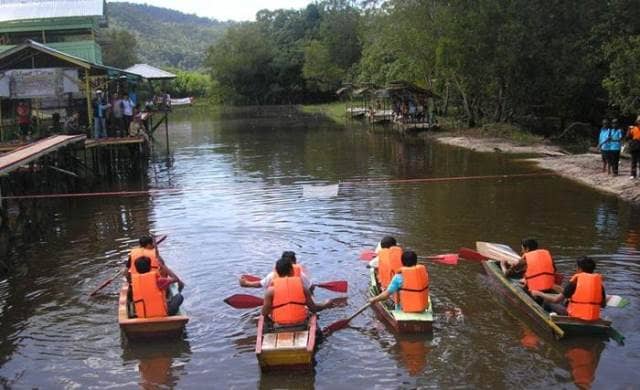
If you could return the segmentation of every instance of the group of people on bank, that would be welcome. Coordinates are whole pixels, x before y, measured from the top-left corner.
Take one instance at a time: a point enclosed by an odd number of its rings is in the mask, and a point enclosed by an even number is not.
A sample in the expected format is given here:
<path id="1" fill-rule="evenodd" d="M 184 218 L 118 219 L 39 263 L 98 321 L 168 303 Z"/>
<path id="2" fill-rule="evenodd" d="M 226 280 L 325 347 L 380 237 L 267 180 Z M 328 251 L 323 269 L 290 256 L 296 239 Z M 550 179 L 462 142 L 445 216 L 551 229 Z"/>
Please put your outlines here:
<path id="1" fill-rule="evenodd" d="M 640 115 L 634 125 L 629 127 L 625 134 L 621 128 L 617 119 L 603 119 L 602 126 L 600 130 L 598 142 L 598 149 L 600 150 L 602 159 L 602 171 L 612 175 L 617 176 L 619 172 L 619 162 L 624 140 L 627 140 L 627 149 L 631 156 L 631 163 L 630 178 L 633 179 L 637 178 L 640 165 Z"/>

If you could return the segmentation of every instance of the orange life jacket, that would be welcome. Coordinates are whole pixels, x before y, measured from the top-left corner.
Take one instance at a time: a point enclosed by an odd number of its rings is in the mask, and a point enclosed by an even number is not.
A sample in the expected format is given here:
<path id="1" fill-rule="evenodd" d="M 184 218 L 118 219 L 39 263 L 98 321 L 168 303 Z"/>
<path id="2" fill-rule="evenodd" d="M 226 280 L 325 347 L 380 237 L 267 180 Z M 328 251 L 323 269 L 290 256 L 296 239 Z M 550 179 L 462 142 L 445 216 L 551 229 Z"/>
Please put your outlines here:
<path id="1" fill-rule="evenodd" d="M 600 274 L 582 272 L 574 275 L 571 279 L 571 283 L 576 283 L 576 289 L 574 293 L 569 299 L 569 304 L 567 310 L 570 316 L 590 321 L 599 319 L 602 300 L 602 278 Z"/>
<path id="2" fill-rule="evenodd" d="M 293 266 L 293 276 L 297 277 L 301 277 L 302 273 L 302 268 L 300 265 L 296 264 L 292 264 Z M 273 272 L 273 276 L 272 280 L 274 280 L 278 278 L 281 278 L 278 274 L 274 266 Z"/>
<path id="3" fill-rule="evenodd" d="M 131 260 L 130 264 L 129 271 L 132 275 L 138 273 L 135 266 L 135 261 L 139 258 L 144 256 L 148 257 L 151 261 L 151 271 L 156 271 L 160 269 L 160 264 L 156 256 L 156 249 L 148 249 L 141 247 L 136 247 L 130 251 L 129 255 Z"/>
<path id="4" fill-rule="evenodd" d="M 531 291 L 533 290 L 542 291 L 553 288 L 555 281 L 555 272 L 551 255 L 548 250 L 543 249 L 539 249 L 523 254 L 526 262 L 526 269 L 524 277 L 527 288 Z"/>
<path id="5" fill-rule="evenodd" d="M 271 317 L 274 322 L 283 325 L 292 325 L 301 323 L 305 321 L 307 317 L 306 296 L 305 298 L 304 289 L 301 278 L 295 277 L 284 277 L 273 279 L 273 286 L 274 290 Z"/>
<path id="6" fill-rule="evenodd" d="M 157 287 L 158 274 L 155 270 L 142 274 L 137 273 L 131 275 L 131 281 L 133 297 L 133 302 L 135 306 L 135 311 L 138 318 L 142 318 L 163 317 L 167 316 L 167 305 L 164 291 Z"/>
<path id="7" fill-rule="evenodd" d="M 402 311 L 407 312 L 422 312 L 428 308 L 429 304 L 429 276 L 425 266 L 423 265 L 417 265 L 412 267 L 401 267 L 399 271 L 402 274 L 403 282 L 399 292 L 399 300 Z"/>
<path id="8" fill-rule="evenodd" d="M 381 249 L 378 255 L 379 262 L 378 267 L 378 278 L 381 286 L 381 290 L 386 290 L 393 276 L 399 271 L 402 266 L 401 260 L 402 252 L 402 248 L 398 246 L 393 246 L 393 247 Z"/>

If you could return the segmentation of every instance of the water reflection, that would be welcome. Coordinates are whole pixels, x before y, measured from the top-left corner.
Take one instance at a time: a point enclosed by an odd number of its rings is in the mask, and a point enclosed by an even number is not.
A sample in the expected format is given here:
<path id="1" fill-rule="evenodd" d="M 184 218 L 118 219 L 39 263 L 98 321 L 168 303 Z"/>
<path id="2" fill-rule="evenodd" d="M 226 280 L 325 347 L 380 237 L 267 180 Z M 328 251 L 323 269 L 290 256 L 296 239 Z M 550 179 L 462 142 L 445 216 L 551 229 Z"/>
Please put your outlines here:
<path id="1" fill-rule="evenodd" d="M 428 363 L 428 356 L 432 348 L 431 343 L 432 337 L 424 335 L 397 335 L 397 342 L 392 348 L 393 353 L 397 356 L 399 360 L 408 372 L 410 376 L 417 376 L 423 373 Z"/>
<path id="2" fill-rule="evenodd" d="M 574 338 L 568 340 L 563 343 L 565 350 L 564 355 L 569 365 L 573 381 L 578 388 L 583 389 L 589 389 L 594 382 L 596 373 L 602 352 L 605 348 L 605 341 L 597 338 Z"/>
<path id="3" fill-rule="evenodd" d="M 132 363 L 137 364 L 137 368 L 140 375 L 139 386 L 145 390 L 169 388 L 173 388 L 178 385 L 180 378 L 186 374 L 185 366 L 188 364 L 191 358 L 191 348 L 189 342 L 185 339 L 179 340 L 167 340 L 127 342 L 123 342 L 122 349 L 123 347 L 122 359 L 124 364 Z"/>

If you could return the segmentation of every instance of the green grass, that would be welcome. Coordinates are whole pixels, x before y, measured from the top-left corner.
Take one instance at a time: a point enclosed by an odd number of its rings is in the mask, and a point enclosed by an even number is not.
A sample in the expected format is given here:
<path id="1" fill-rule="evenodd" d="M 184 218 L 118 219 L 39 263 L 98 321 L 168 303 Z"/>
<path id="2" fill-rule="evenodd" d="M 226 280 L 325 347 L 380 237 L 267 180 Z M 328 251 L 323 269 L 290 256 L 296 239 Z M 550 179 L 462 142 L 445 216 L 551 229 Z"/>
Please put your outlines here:
<path id="1" fill-rule="evenodd" d="M 322 114 L 328 117 L 334 121 L 342 123 L 345 119 L 345 103 L 341 102 L 332 102 L 332 103 L 305 105 L 302 106 L 302 112 L 313 114 Z"/>
<path id="2" fill-rule="evenodd" d="M 481 131 L 484 136 L 507 139 L 512 141 L 519 145 L 525 146 L 543 143 L 543 138 L 525 131 L 511 124 L 505 123 L 490 123 L 482 126 Z"/>

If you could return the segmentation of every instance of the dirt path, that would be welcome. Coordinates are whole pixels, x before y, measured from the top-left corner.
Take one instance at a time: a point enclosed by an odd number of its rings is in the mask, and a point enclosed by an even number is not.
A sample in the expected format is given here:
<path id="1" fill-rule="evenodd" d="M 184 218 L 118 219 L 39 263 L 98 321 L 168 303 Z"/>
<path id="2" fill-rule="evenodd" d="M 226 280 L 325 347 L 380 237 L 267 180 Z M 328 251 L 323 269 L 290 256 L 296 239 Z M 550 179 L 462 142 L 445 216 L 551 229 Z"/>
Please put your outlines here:
<path id="1" fill-rule="evenodd" d="M 589 153 L 573 155 L 564 152 L 559 146 L 543 143 L 528 145 L 518 145 L 513 141 L 497 138 L 473 137 L 450 133 L 433 133 L 426 136 L 442 143 L 465 148 L 481 152 L 494 152 L 518 154 L 534 154 L 540 156 L 526 160 L 535 162 L 541 168 L 550 170 L 560 175 L 579 182 L 601 191 L 614 194 L 628 201 L 640 203 L 640 179 L 636 180 L 629 179 L 630 173 L 630 159 L 620 158 L 619 176 L 615 177 L 601 172 L 602 166 L 600 155 L 595 153 Z"/>

